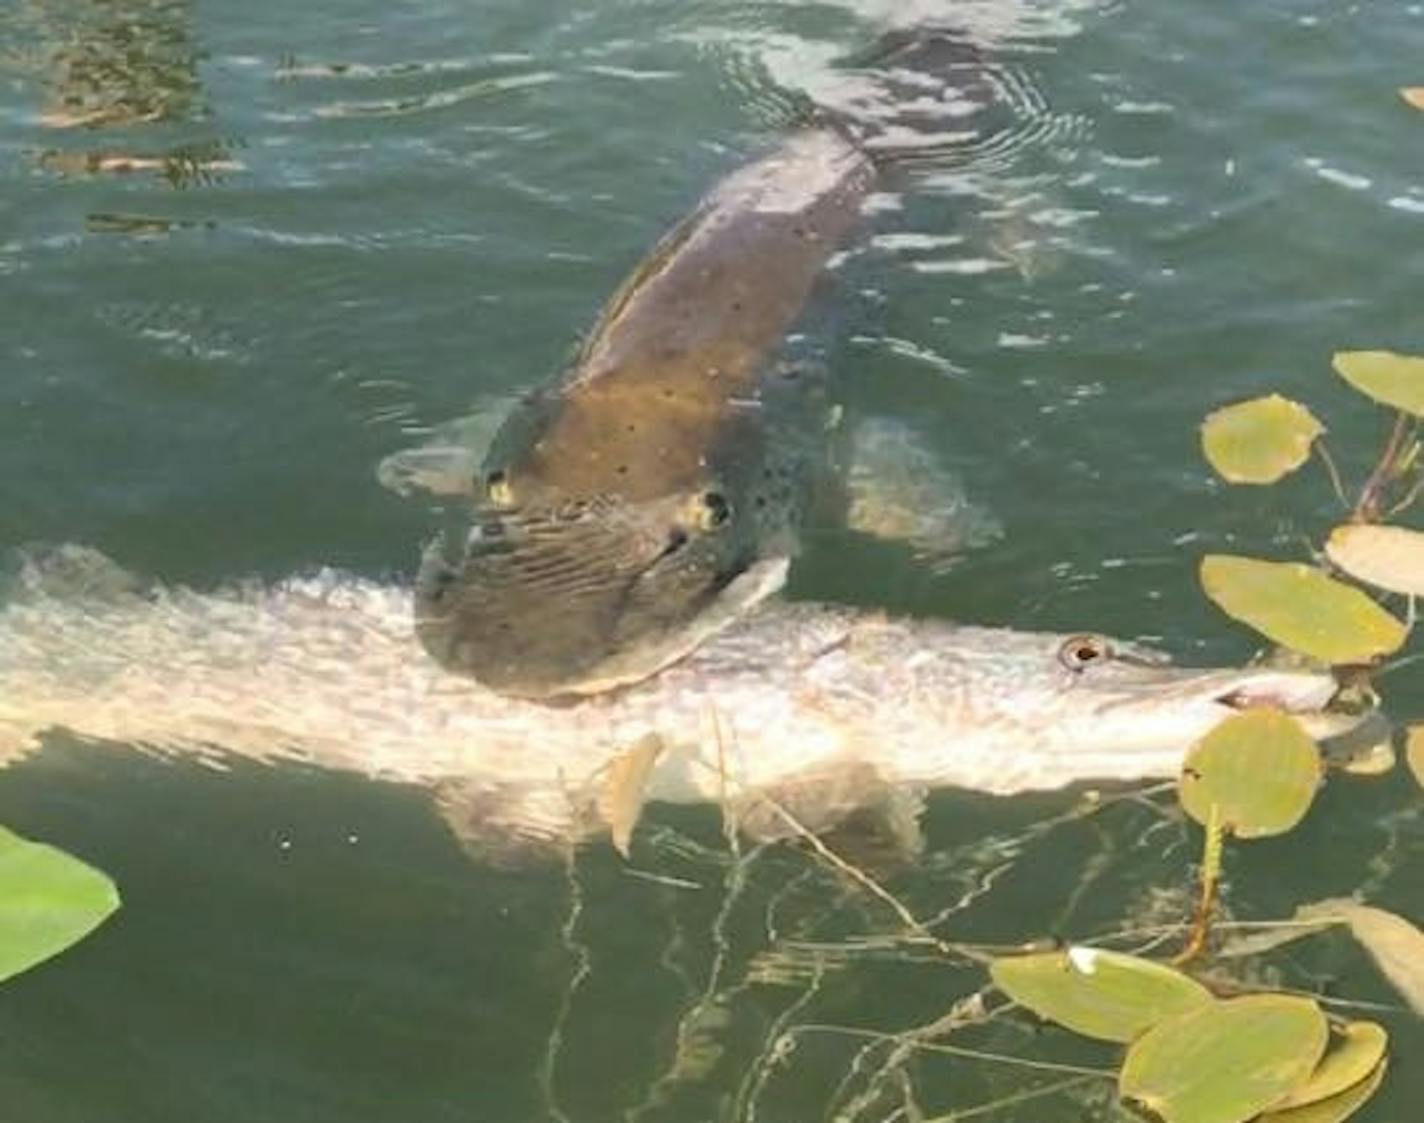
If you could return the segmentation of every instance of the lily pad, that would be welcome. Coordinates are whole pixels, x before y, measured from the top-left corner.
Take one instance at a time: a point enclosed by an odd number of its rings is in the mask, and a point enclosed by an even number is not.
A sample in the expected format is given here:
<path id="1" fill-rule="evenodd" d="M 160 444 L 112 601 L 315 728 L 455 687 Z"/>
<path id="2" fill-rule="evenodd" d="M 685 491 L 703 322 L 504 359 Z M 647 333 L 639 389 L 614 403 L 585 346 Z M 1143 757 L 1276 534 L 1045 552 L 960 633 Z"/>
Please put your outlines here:
<path id="1" fill-rule="evenodd" d="M 1183 973 L 1161 963 L 1121 953 L 1081 946 L 1057 952 L 1005 957 L 994 960 L 989 970 L 995 984 L 1015 1001 L 1045 1018 L 1090 1037 L 1125 1043 L 1131 1041 L 1161 1020 L 1213 999 L 1207 989 Z"/>
<path id="2" fill-rule="evenodd" d="M 1388 1064 L 1383 1060 L 1369 1076 L 1354 1086 L 1330 1098 L 1299 1107 L 1265 1113 L 1259 1119 L 1259 1123 L 1340 1123 L 1351 1116 L 1374 1095 L 1382 1082 Z"/>
<path id="3" fill-rule="evenodd" d="M 1403 624 L 1360 590 L 1336 580 L 1311 566 L 1226 555 L 1208 555 L 1202 559 L 1200 577 L 1205 592 L 1224 612 L 1284 646 L 1330 664 L 1363 663 L 1398 649 L 1408 632 Z"/>
<path id="4" fill-rule="evenodd" d="M 119 896 L 110 878 L 57 848 L 27 840 L 0 827 L 0 981 L 13 976 L 61 952 L 88 934 L 119 906 Z"/>
<path id="5" fill-rule="evenodd" d="M 1411 106 L 1417 109 L 1424 109 L 1424 87 L 1403 87 L 1399 89 L 1399 94 L 1404 101 Z"/>
<path id="6" fill-rule="evenodd" d="M 1389 1037 L 1381 1025 L 1367 1021 L 1353 1021 L 1345 1024 L 1337 1039 L 1333 1040 L 1324 1058 L 1306 1082 L 1273 1107 L 1277 1111 L 1330 1099 L 1366 1080 L 1381 1065 Z"/>
<path id="7" fill-rule="evenodd" d="M 1209 820 L 1213 803 L 1218 807 L 1222 827 L 1242 839 L 1274 835 L 1290 830 L 1308 811 L 1320 781 L 1322 766 L 1317 746 L 1296 720 L 1278 709 L 1261 707 L 1233 715 L 1217 725 L 1188 751 L 1178 783 L 1179 798 L 1185 811 L 1204 826 Z"/>
<path id="8" fill-rule="evenodd" d="M 1351 385 L 1379 403 L 1418 416 L 1424 416 L 1424 358 L 1399 354 L 1388 351 L 1337 352 L 1333 357 L 1333 368 Z"/>
<path id="9" fill-rule="evenodd" d="M 1326 544 L 1325 551 L 1331 562 L 1355 579 L 1389 591 L 1409 595 L 1424 596 L 1424 533 L 1398 526 L 1359 524 L 1348 524 L 1335 528 Z"/>
<path id="10" fill-rule="evenodd" d="M 1421 787 L 1424 787 L 1424 725 L 1415 725 L 1409 729 L 1406 735 L 1406 757 L 1410 770 Z"/>
<path id="11" fill-rule="evenodd" d="M 1328 1030 L 1325 1017 L 1313 1001 L 1300 997 L 1262 994 L 1206 1003 L 1157 1024 L 1130 1047 L 1119 1077 L 1119 1094 L 1143 1105 L 1168 1123 L 1243 1123 L 1305 1083 L 1318 1064 L 1327 1044 Z"/>
<path id="12" fill-rule="evenodd" d="M 1201 428 L 1202 451 L 1214 469 L 1228 482 L 1243 484 L 1271 484 L 1297 468 L 1307 460 L 1313 443 L 1325 428 L 1304 405 L 1275 394 L 1227 406 L 1208 415 Z"/>

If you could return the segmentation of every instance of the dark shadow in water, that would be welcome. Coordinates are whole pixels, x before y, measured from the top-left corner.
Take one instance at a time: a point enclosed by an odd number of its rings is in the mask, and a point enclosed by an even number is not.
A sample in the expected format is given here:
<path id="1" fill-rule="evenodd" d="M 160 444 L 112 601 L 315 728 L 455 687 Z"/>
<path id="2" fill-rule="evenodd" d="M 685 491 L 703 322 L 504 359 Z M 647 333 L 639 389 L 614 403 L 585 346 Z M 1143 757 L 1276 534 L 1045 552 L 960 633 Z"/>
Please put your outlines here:
<path id="1" fill-rule="evenodd" d="M 122 139 L 112 144 L 49 148 L 38 157 L 41 168 L 65 176 L 148 172 L 176 188 L 206 185 L 242 166 L 232 154 L 232 141 L 212 139 L 138 148 L 129 145 L 134 127 L 176 125 L 204 120 L 209 114 L 198 68 L 203 56 L 193 28 L 194 12 L 191 0 L 90 0 L 75 4 L 41 4 L 40 23 L 51 46 L 44 78 L 48 94 L 39 116 L 40 125 L 53 130 L 84 130 L 86 137 L 105 131 L 125 130 Z"/>

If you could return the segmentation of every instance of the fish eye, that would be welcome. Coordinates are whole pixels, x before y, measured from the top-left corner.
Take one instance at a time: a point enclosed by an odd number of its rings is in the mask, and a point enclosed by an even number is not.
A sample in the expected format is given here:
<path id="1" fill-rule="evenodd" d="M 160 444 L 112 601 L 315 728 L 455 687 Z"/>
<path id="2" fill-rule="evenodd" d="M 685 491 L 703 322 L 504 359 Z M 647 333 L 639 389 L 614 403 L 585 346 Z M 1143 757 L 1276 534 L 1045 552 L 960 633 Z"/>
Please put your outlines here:
<path id="1" fill-rule="evenodd" d="M 491 502 L 502 507 L 513 506 L 513 492 L 508 480 L 507 473 L 502 469 L 497 469 L 488 473 L 485 477 L 484 484 L 486 495 Z"/>
<path id="2" fill-rule="evenodd" d="M 727 522 L 731 515 L 731 508 L 725 496 L 716 491 L 707 491 L 702 497 L 703 517 L 708 529 L 723 525 Z"/>
<path id="3" fill-rule="evenodd" d="M 1058 657 L 1061 664 L 1070 671 L 1080 672 L 1093 663 L 1105 661 L 1113 656 L 1111 646 L 1107 640 L 1100 636 L 1088 634 L 1070 636 L 1060 647 Z"/>

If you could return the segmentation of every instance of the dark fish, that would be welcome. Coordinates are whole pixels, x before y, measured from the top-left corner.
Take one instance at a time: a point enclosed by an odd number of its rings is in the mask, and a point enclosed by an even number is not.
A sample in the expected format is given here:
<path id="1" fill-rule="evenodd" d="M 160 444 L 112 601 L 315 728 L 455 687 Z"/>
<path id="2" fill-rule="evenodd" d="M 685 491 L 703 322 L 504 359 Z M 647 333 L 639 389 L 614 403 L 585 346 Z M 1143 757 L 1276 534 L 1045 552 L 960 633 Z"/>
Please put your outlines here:
<path id="1" fill-rule="evenodd" d="M 422 642 L 440 662 L 507 693 L 535 696 L 596 691 L 651 675 L 777 586 L 779 572 L 754 563 L 790 555 L 825 441 L 821 431 L 829 414 L 820 380 L 795 364 L 768 373 L 768 365 L 825 265 L 853 228 L 877 174 L 871 160 L 844 134 L 828 126 L 794 133 L 767 156 L 729 175 L 661 242 L 613 297 L 564 380 L 520 405 L 496 436 L 478 483 L 472 524 L 463 541 L 445 542 L 428 553 L 418 586 L 417 621 Z"/>
<path id="2" fill-rule="evenodd" d="M 534 697 L 595 692 L 642 679 L 677 659 L 778 587 L 820 484 L 835 476 L 836 449 L 826 433 L 834 416 L 815 368 L 787 357 L 782 345 L 825 265 L 853 231 L 882 166 L 897 161 L 882 146 L 873 160 L 866 145 L 906 120 L 857 122 L 812 111 L 819 124 L 798 128 L 765 156 L 728 174 L 656 247 L 613 296 L 565 377 L 518 405 L 501 428 L 470 487 L 475 499 L 468 525 L 428 549 L 417 586 L 417 627 L 423 643 L 440 663 L 504 693 Z M 924 83 L 907 79 L 916 68 L 932 69 L 946 89 L 987 103 L 993 98 L 974 47 L 948 35 L 889 36 L 875 54 L 852 65 L 874 65 L 910 120 L 925 113 Z M 430 465 L 412 457 L 392 467 L 392 479 L 425 474 Z M 933 152 L 917 147 L 906 162 L 928 160 Z"/>

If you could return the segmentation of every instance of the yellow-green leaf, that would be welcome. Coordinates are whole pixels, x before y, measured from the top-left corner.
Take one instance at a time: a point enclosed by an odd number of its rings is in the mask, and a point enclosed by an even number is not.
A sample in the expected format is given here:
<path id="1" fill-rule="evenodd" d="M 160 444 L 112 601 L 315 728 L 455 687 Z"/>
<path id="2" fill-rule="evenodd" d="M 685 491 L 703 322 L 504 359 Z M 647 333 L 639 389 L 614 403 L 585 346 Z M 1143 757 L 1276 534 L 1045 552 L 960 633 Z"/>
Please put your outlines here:
<path id="1" fill-rule="evenodd" d="M 1270 1111 L 1260 1116 L 1259 1123 L 1341 1123 L 1352 1115 L 1373 1096 L 1382 1082 L 1387 1066 L 1387 1061 L 1382 1061 L 1369 1076 L 1354 1086 L 1330 1098 L 1303 1106 L 1279 1111 Z"/>
<path id="2" fill-rule="evenodd" d="M 1337 920 L 1348 924 L 1353 937 L 1365 948 L 1379 969 L 1416 1014 L 1424 1016 L 1424 933 L 1406 919 L 1386 910 L 1361 904 L 1349 898 L 1333 898 L 1297 908 L 1297 918 L 1307 920 Z"/>
<path id="3" fill-rule="evenodd" d="M 1215 470 L 1228 482 L 1244 484 L 1271 484 L 1299 467 L 1309 456 L 1311 445 L 1325 428 L 1304 405 L 1275 394 L 1226 406 L 1208 415 L 1201 428 L 1202 453 Z"/>
<path id="4" fill-rule="evenodd" d="M 1351 385 L 1379 403 L 1418 416 L 1424 416 L 1424 358 L 1399 354 L 1388 351 L 1353 351 L 1336 353 L 1333 357 L 1334 369 Z"/>
<path id="5" fill-rule="evenodd" d="M 1404 101 L 1411 106 L 1417 109 L 1424 109 L 1424 87 L 1403 87 L 1399 89 L 1399 94 Z"/>
<path id="6" fill-rule="evenodd" d="M 1328 1033 L 1326 1019 L 1312 1000 L 1284 995 L 1252 995 L 1200 1005 L 1156 1025 L 1130 1047 L 1118 1080 L 1121 1096 L 1139 1102 L 1168 1123 L 1243 1123 L 1303 1084 L 1315 1069 L 1325 1049 Z"/>
<path id="7" fill-rule="evenodd" d="M 1295 719 L 1275 708 L 1252 708 L 1223 720 L 1189 750 L 1177 785 L 1183 809 L 1205 826 L 1214 803 L 1218 808 L 1223 828 L 1240 838 L 1260 837 L 1287 832 L 1307 813 L 1320 780 L 1322 767 L 1318 748 Z"/>
<path id="8" fill-rule="evenodd" d="M 1408 730 L 1406 736 L 1406 757 L 1410 769 L 1420 786 L 1424 788 L 1424 725 L 1415 725 Z"/>
<path id="9" fill-rule="evenodd" d="M 1424 533 L 1397 526 L 1358 524 L 1348 524 L 1335 528 L 1326 544 L 1325 551 L 1331 562 L 1356 579 L 1392 592 L 1424 597 Z"/>
<path id="10" fill-rule="evenodd" d="M 1206 594 L 1229 615 L 1284 646 L 1330 664 L 1362 663 L 1396 650 L 1404 641 L 1407 628 L 1362 591 L 1331 578 L 1312 566 L 1225 555 L 1207 555 L 1201 562 L 1200 579 Z"/>
<path id="11" fill-rule="evenodd" d="M 997 958 L 989 967 L 994 983 L 1015 1001 L 1043 1017 L 1087 1036 L 1118 1042 L 1129 1042 L 1159 1021 L 1212 999 L 1207 989 L 1183 973 L 1161 963 L 1121 953 L 1087 947 L 1073 947 L 1063 951 Z"/>
<path id="12" fill-rule="evenodd" d="M 1377 1069 L 1384 1058 L 1389 1036 L 1381 1025 L 1366 1021 L 1352 1021 L 1345 1024 L 1338 1034 L 1333 1036 L 1327 1054 L 1306 1082 L 1272 1107 L 1274 1111 L 1311 1104 L 1332 1098 L 1362 1083 Z"/>
<path id="13" fill-rule="evenodd" d="M 0 827 L 0 981 L 50 958 L 88 934 L 119 907 L 119 894 L 108 876 L 56 848 L 25 839 Z"/>

